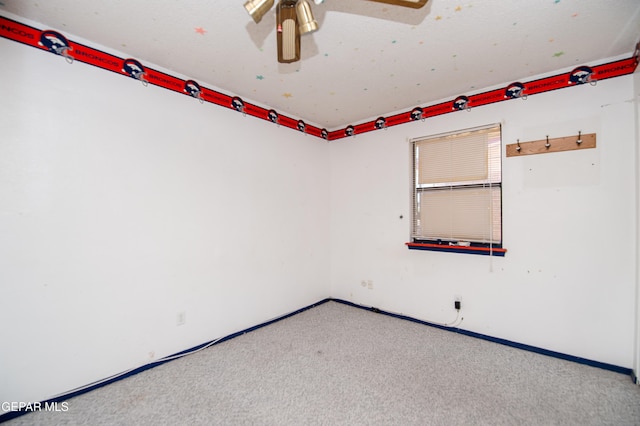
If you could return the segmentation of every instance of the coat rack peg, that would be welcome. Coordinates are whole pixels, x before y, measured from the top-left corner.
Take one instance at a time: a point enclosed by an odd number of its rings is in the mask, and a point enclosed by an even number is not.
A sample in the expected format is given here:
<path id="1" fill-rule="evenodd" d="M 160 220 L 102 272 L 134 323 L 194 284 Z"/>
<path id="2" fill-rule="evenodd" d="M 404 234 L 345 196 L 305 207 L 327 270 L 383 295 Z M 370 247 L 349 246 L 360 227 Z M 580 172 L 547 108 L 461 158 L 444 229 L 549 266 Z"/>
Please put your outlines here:
<path id="1" fill-rule="evenodd" d="M 521 151 L 521 148 L 520 143 L 518 138 L 517 143 L 516 151 L 519 152 Z"/>
<path id="2" fill-rule="evenodd" d="M 552 146 L 550 144 L 549 141 L 549 137 L 547 134 L 546 139 L 545 148 L 548 149 Z"/>
<path id="3" fill-rule="evenodd" d="M 582 144 L 581 131 L 579 131 L 578 138 L 576 141 L 577 146 Z"/>

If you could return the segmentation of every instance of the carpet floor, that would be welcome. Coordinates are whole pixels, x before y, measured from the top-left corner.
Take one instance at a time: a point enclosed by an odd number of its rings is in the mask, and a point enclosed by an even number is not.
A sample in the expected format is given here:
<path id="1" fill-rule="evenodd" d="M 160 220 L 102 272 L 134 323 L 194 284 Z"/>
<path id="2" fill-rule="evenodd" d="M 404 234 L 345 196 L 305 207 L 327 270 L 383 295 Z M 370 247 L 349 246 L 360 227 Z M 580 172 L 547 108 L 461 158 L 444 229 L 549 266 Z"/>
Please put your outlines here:
<path id="1" fill-rule="evenodd" d="M 640 425 L 640 389 L 626 375 L 530 352 L 372 312 L 331 301 L 270 325 L 68 400 L 67 412 L 33 412 L 11 420 L 6 425 L 416 425 Z"/>

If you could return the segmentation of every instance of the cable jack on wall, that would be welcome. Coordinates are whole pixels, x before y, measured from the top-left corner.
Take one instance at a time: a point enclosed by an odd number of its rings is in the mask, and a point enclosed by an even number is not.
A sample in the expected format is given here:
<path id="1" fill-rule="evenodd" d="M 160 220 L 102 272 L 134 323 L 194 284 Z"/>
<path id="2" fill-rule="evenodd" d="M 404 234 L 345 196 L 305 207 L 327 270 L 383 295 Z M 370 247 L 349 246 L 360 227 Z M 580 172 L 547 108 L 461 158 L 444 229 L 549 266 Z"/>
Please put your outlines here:
<path id="1" fill-rule="evenodd" d="M 456 310 L 457 314 L 455 319 L 453 322 L 444 324 L 443 325 L 447 327 L 458 327 L 462 322 L 464 318 L 461 315 L 461 301 L 458 297 L 454 302 L 454 309 Z"/>

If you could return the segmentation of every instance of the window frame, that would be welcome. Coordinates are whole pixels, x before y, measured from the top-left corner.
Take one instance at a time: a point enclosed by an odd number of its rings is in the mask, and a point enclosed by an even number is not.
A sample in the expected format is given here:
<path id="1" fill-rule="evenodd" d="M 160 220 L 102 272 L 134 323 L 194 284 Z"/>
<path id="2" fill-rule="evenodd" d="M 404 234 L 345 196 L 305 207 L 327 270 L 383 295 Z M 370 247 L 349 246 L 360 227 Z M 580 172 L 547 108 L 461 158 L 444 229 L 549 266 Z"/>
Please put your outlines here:
<path id="1" fill-rule="evenodd" d="M 411 225 L 410 242 L 405 244 L 411 249 L 503 256 L 507 252 L 503 247 L 504 238 L 503 233 L 502 176 L 502 126 L 500 122 L 492 124 L 459 130 L 440 134 L 417 137 L 409 140 L 410 144 L 411 166 Z M 447 190 L 451 191 L 464 190 L 471 188 L 490 188 L 498 188 L 499 200 L 496 207 L 496 200 L 488 201 L 491 205 L 491 209 L 500 208 L 497 214 L 499 222 L 499 241 L 493 240 L 495 231 L 497 225 L 494 213 L 490 213 L 491 229 L 488 233 L 489 239 L 484 241 L 471 239 L 465 240 L 454 238 L 430 238 L 418 235 L 417 229 L 420 212 L 420 208 L 418 204 L 419 194 L 424 193 Z M 418 150 L 418 144 L 427 141 L 459 136 L 485 130 L 489 131 L 496 128 L 499 134 L 496 152 L 491 152 L 491 139 L 488 140 L 486 164 L 488 170 L 487 179 L 433 183 L 418 183 L 419 161 Z M 491 167 L 496 165 L 492 161 L 498 164 L 497 180 L 491 173 Z M 490 191 L 488 196 L 492 197 Z"/>

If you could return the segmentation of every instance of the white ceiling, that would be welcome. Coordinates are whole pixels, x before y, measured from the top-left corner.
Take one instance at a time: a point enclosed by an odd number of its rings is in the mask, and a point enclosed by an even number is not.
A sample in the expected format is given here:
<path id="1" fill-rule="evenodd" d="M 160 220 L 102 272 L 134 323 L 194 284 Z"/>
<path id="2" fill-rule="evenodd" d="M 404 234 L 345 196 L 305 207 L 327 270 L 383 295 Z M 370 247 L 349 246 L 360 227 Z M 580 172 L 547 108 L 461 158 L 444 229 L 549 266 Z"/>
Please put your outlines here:
<path id="1" fill-rule="evenodd" d="M 331 130 L 395 112 L 475 93 L 487 88 L 582 65 L 594 66 L 619 57 L 631 57 L 640 38 L 640 0 L 431 0 L 420 10 L 361 0 L 327 0 L 321 5 L 311 4 L 320 28 L 317 32 L 302 37 L 301 61 L 290 64 L 277 63 L 275 7 L 257 25 L 243 8 L 244 0 L 0 0 L 0 10 L 40 24 L 42 29 L 54 29 L 73 41 L 80 37 L 88 45 L 122 57 L 131 57 L 150 67 L 157 66 L 196 81 L 202 85 Z"/>

